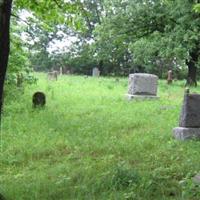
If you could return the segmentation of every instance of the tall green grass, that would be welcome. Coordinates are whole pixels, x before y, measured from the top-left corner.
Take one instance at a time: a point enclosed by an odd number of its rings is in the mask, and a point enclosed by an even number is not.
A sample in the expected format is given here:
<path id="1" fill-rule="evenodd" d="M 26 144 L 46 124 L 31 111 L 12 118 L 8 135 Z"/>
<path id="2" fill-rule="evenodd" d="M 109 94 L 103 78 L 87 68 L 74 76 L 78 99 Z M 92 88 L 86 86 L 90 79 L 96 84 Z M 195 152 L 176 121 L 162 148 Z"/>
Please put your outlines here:
<path id="1" fill-rule="evenodd" d="M 200 142 L 196 141 L 179 142 L 172 138 L 172 129 L 178 125 L 179 115 L 184 92 L 184 82 L 178 81 L 171 85 L 167 85 L 165 81 L 160 81 L 158 94 L 161 99 L 154 101 L 127 101 L 125 97 L 128 80 L 124 78 L 120 78 L 118 83 L 114 78 L 97 78 L 77 76 L 61 76 L 58 81 L 47 81 L 45 74 L 38 74 L 38 84 L 26 87 L 24 93 L 16 92 L 14 96 L 8 95 L 5 102 L 3 123 L 1 133 L 0 178 L 0 191 L 7 199 L 14 200 L 69 200 L 84 199 L 105 200 L 109 199 L 158 200 L 172 199 L 183 200 L 200 200 L 200 187 L 192 182 L 191 178 L 200 171 Z M 44 91 L 47 98 L 47 106 L 43 109 L 32 109 L 32 96 L 35 91 Z M 198 92 L 200 88 L 199 86 L 191 91 Z"/>

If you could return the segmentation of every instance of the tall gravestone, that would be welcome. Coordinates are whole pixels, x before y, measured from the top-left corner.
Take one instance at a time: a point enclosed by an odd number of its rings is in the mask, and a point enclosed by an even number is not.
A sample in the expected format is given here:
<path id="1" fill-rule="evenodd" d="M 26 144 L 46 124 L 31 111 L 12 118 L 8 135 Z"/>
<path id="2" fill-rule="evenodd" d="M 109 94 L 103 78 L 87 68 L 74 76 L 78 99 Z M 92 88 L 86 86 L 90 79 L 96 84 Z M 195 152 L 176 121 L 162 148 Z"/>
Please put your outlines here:
<path id="1" fill-rule="evenodd" d="M 130 101 L 130 99 L 139 98 L 158 98 L 157 96 L 157 92 L 158 78 L 156 75 L 143 73 L 136 73 L 134 74 L 130 74 L 129 77 L 129 81 L 128 92 L 127 96 Z"/>
<path id="2" fill-rule="evenodd" d="M 96 67 L 94 68 L 93 68 L 92 72 L 92 76 L 95 77 L 99 77 L 100 75 L 100 70 Z"/>
<path id="3" fill-rule="evenodd" d="M 170 84 L 172 83 L 173 79 L 172 74 L 173 76 L 172 71 L 173 70 L 169 70 L 167 74 L 167 83 Z"/>
<path id="4" fill-rule="evenodd" d="M 180 116 L 179 127 L 174 128 L 173 131 L 174 137 L 179 140 L 196 139 L 200 139 L 200 94 L 189 94 L 189 92 L 186 92 L 184 96 L 184 98 L 181 112 Z"/>
<path id="5" fill-rule="evenodd" d="M 63 68 L 61 66 L 59 69 L 59 74 L 62 75 L 63 73 Z"/>

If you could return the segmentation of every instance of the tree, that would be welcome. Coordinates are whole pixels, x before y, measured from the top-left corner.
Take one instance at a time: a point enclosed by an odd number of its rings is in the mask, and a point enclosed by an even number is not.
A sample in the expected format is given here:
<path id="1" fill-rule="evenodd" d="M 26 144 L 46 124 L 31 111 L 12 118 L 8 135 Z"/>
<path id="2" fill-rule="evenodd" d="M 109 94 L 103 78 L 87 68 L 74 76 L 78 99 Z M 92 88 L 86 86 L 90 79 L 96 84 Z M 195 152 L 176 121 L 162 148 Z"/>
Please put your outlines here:
<path id="1" fill-rule="evenodd" d="M 26 46 L 28 47 L 30 54 L 30 61 L 33 68 L 33 69 L 37 71 L 40 70 L 46 71 L 53 67 L 52 64 L 50 56 L 51 56 L 48 49 L 50 45 L 50 43 L 54 41 L 55 40 L 62 40 L 63 36 L 63 34 L 57 34 L 62 31 L 62 28 L 57 25 L 53 24 L 51 25 L 51 29 L 45 29 L 43 23 L 39 21 L 36 19 L 31 19 L 31 22 L 32 26 L 27 26 L 26 30 L 24 32 L 27 36 L 27 41 L 29 41 Z"/>
<path id="2" fill-rule="evenodd" d="M 58 0 L 41 0 L 40 2 L 36 1 L 24 0 L 16 0 L 14 6 L 15 9 L 26 9 L 31 11 L 37 15 L 40 20 L 45 20 L 48 27 L 48 22 L 51 22 L 63 24 L 70 23 L 72 18 L 71 12 L 73 14 L 78 12 L 79 6 L 80 5 L 75 2 L 67 2 L 64 0 L 56 1 Z M 3 96 L 3 91 L 6 73 L 8 64 L 8 60 L 10 49 L 10 39 L 9 35 L 10 29 L 10 21 L 12 5 L 12 0 L 0 0 L 0 114 L 2 114 Z M 0 115 L 0 119 L 1 121 L 1 117 Z"/>
<path id="3" fill-rule="evenodd" d="M 101 25 L 96 27 L 96 32 L 98 39 L 98 44 L 102 43 L 107 44 L 98 48 L 100 52 L 104 52 L 107 56 L 112 56 L 112 52 L 120 48 L 125 44 L 127 44 L 127 49 L 132 55 L 132 65 L 141 65 L 147 70 L 151 68 L 157 69 L 161 65 L 173 65 L 178 68 L 181 65 L 187 65 L 188 71 L 187 84 L 196 85 L 196 77 L 197 65 L 199 57 L 200 21 L 200 15 L 194 12 L 193 7 L 197 1 L 193 0 L 190 1 L 186 0 L 167 1 L 155 0 L 128 0 L 124 1 L 118 0 L 114 0 L 110 1 L 107 1 L 107 15 L 102 20 Z M 110 47 L 109 51 L 105 51 Z"/>
<path id="4" fill-rule="evenodd" d="M 3 90 L 6 72 L 8 64 L 8 60 L 10 48 L 10 40 L 9 36 L 10 22 L 11 10 L 12 4 L 12 0 L 0 0 L 0 112 L 2 112 L 3 98 Z M 1 121 L 1 116 L 0 118 L 0 123 Z"/>
<path id="5" fill-rule="evenodd" d="M 22 40 L 21 34 L 20 34 L 23 27 L 24 26 L 18 24 L 20 23 L 15 19 L 17 18 L 12 18 L 11 21 L 11 26 L 10 33 L 11 31 L 10 38 L 10 54 L 9 58 L 8 69 L 6 75 L 6 84 L 12 86 L 22 86 L 22 83 L 25 82 L 32 83 L 36 79 L 29 73 L 33 71 L 32 70 L 30 64 L 30 58 L 29 60 L 30 55 L 29 51 L 28 51 L 26 43 Z M 5 87 L 4 90 L 6 89 Z"/>

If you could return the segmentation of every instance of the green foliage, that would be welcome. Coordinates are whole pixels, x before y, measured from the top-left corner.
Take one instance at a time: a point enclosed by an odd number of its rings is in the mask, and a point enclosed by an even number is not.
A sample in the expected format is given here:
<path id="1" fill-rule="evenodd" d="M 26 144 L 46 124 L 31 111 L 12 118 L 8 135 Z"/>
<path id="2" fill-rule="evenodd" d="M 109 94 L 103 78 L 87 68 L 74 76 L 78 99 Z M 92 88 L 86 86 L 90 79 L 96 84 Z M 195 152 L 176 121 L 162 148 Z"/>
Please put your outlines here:
<path id="1" fill-rule="evenodd" d="M 198 3 L 194 5 L 194 9 L 196 12 L 200 12 L 200 3 Z"/>
<path id="2" fill-rule="evenodd" d="M 194 2 L 190 1 L 155 1 L 145 1 L 130 0 L 123 2 L 116 0 L 114 0 L 107 4 L 109 12 L 107 14 L 103 19 L 101 24 L 95 30 L 97 42 L 96 45 L 98 56 L 113 63 L 117 63 L 119 70 L 121 62 L 127 66 L 126 60 L 122 59 L 128 57 L 130 63 L 128 68 L 139 65 L 143 66 L 147 72 L 153 72 L 162 76 L 159 72 L 161 67 L 165 70 L 172 68 L 180 68 L 186 66 L 185 61 L 191 59 L 189 53 L 194 50 L 198 49 L 198 42 L 200 37 L 199 30 L 199 25 L 200 21 L 199 14 L 196 14 L 193 10 Z M 131 56 L 127 56 L 127 52 L 132 54 Z"/>
<path id="3" fill-rule="evenodd" d="M 93 67 L 98 66 L 100 62 L 102 63 L 101 70 L 102 74 L 107 75 L 126 75 L 133 71 L 139 71 L 153 73 L 163 77 L 168 68 L 178 72 L 186 68 L 186 60 L 192 60 L 191 56 L 194 51 L 198 52 L 198 43 L 200 36 L 199 26 L 200 20 L 198 10 L 199 4 L 197 1 L 177 0 L 178 1 L 158 0 L 128 0 L 124 1 L 118 0 L 89 1 L 91 0 L 75 1 L 54 1 L 50 0 L 46 1 L 38 1 L 16 0 L 14 3 L 14 12 L 23 9 L 30 11 L 36 18 L 35 23 L 33 19 L 28 22 L 33 25 L 26 30 L 36 39 L 35 45 L 31 46 L 31 63 L 36 70 L 48 70 L 60 64 L 63 67 L 72 69 L 76 73 L 82 73 L 87 74 Z M 48 49 L 49 43 L 54 39 L 58 37 L 56 34 L 58 28 L 65 33 L 78 38 L 79 44 L 74 43 L 68 52 L 49 54 Z M 198 66 L 197 60 L 194 66 Z"/>
<path id="4" fill-rule="evenodd" d="M 86 78 L 79 76 L 61 76 L 56 82 L 51 82 L 46 79 L 46 74 L 39 74 L 37 84 L 27 86 L 23 94 L 15 90 L 16 99 L 12 96 L 6 96 L 4 110 L 4 114 L 1 135 L 0 177 L 1 183 L 0 192 L 8 199 L 23 200 L 64 199 L 118 199 L 157 200 L 166 199 L 189 200 L 187 199 L 199 200 L 199 187 L 192 183 L 192 177 L 198 173 L 200 169 L 199 161 L 200 157 L 199 152 L 200 143 L 196 141 L 178 142 L 172 138 L 172 128 L 178 125 L 178 120 L 184 92 L 184 82 L 178 81 L 169 86 L 165 81 L 159 81 L 159 91 L 160 101 L 137 101 L 129 102 L 124 99 L 124 95 L 127 91 L 128 79 L 122 78 L 116 83 L 115 78 Z M 44 91 L 47 98 L 47 104 L 44 110 L 32 108 L 32 96 L 35 91 Z M 193 88 L 191 92 L 198 92 L 200 87 Z M 110 90 L 107 85 L 112 86 Z"/>
<path id="5" fill-rule="evenodd" d="M 116 187 L 118 190 L 126 188 L 139 183 L 140 178 L 138 174 L 135 170 L 122 165 L 121 167 L 119 164 L 114 171 L 112 182 L 112 187 Z"/>
<path id="6" fill-rule="evenodd" d="M 20 82 L 20 86 L 22 82 L 32 83 L 35 82 L 35 78 L 31 75 L 32 70 L 30 64 L 29 57 L 30 55 L 27 48 L 26 49 L 25 44 L 20 37 L 20 28 L 22 28 L 22 26 L 20 27 L 17 26 L 16 21 L 13 20 L 13 23 L 11 29 L 11 38 L 10 53 L 8 69 L 6 79 L 6 83 L 9 84 L 15 85 L 19 84 L 19 80 L 21 83 Z"/>
<path id="7" fill-rule="evenodd" d="M 72 16 L 68 13 L 78 13 L 78 4 L 73 2 L 67 2 L 63 0 L 58 1 L 50 0 L 42 0 L 38 2 L 37 1 L 21 0 L 15 0 L 14 3 L 15 8 L 18 9 L 24 9 L 28 10 L 32 12 L 39 18 L 47 23 L 47 27 L 48 26 L 48 22 L 54 23 L 67 24 L 72 24 Z"/>

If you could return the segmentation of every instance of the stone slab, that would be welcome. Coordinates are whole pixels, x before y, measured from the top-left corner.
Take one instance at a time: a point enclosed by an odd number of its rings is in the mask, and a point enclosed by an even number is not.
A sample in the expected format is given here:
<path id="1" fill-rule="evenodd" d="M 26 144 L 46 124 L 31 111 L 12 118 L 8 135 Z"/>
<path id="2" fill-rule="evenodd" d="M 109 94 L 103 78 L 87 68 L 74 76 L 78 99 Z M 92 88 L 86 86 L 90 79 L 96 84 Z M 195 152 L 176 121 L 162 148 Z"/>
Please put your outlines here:
<path id="1" fill-rule="evenodd" d="M 100 75 L 100 70 L 97 68 L 93 68 L 92 72 L 92 76 L 95 77 L 99 77 Z"/>
<path id="2" fill-rule="evenodd" d="M 179 126 L 182 127 L 200 128 L 200 95 L 198 94 L 185 94 L 183 104 L 181 113 L 180 117 Z"/>
<path id="3" fill-rule="evenodd" d="M 175 139 L 180 140 L 185 140 L 196 139 L 200 139 L 200 128 L 189 128 L 181 127 L 177 127 L 173 129 L 173 134 L 175 138 Z"/>
<path id="4" fill-rule="evenodd" d="M 194 183 L 199 184 L 200 184 L 200 174 L 196 174 L 198 175 L 195 175 L 192 179 Z"/>
<path id="5" fill-rule="evenodd" d="M 133 95 L 127 94 L 126 96 L 128 100 L 134 100 L 132 99 L 141 100 L 146 100 L 144 99 L 150 100 L 159 99 L 159 97 L 154 95 Z"/>
<path id="6" fill-rule="evenodd" d="M 130 74 L 129 77 L 129 81 L 128 94 L 133 95 L 149 95 L 156 96 L 157 92 L 158 78 L 156 75 L 143 73 L 137 73 L 133 74 Z"/>

